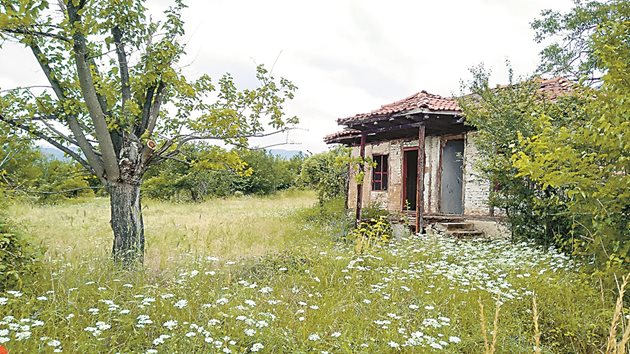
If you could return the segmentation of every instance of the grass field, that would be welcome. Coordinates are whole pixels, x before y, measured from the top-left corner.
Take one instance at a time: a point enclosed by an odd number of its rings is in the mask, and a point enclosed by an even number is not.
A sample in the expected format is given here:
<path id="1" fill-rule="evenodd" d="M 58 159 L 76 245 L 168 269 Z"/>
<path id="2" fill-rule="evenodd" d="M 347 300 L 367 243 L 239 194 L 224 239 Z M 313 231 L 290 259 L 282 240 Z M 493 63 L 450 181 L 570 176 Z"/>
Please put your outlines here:
<path id="1" fill-rule="evenodd" d="M 246 198 L 210 201 L 200 204 L 175 204 L 145 201 L 145 221 L 147 233 L 147 267 L 133 272 L 118 271 L 109 262 L 110 234 L 106 199 L 56 206 L 15 205 L 10 208 L 10 216 L 48 247 L 43 273 L 37 281 L 15 291 L 0 294 L 0 343 L 16 353 L 55 352 L 104 353 L 423 353 L 428 352 L 483 353 L 486 339 L 490 349 L 496 332 L 496 353 L 534 353 L 537 333 L 541 333 L 539 347 L 542 353 L 596 353 L 604 350 L 612 311 L 611 302 L 576 271 L 580 266 L 555 251 L 505 241 L 483 242 L 456 242 L 450 239 L 411 237 L 357 256 L 350 245 L 333 242 L 322 222 L 305 223 L 303 210 L 315 203 L 314 193 L 295 192 L 268 198 Z M 538 331 L 534 327 L 533 298 L 537 299 Z M 500 305 L 495 329 L 494 323 L 496 305 Z M 485 315 L 480 318 L 480 303 Z"/>

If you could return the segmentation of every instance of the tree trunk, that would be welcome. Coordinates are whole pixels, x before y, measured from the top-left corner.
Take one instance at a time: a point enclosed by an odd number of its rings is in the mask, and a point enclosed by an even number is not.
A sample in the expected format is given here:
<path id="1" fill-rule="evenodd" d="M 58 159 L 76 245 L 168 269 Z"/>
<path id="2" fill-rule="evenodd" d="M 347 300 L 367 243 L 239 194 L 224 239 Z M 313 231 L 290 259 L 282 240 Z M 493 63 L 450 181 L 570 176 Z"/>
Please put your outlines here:
<path id="1" fill-rule="evenodd" d="M 126 267 L 130 267 L 137 263 L 142 263 L 144 255 L 144 230 L 140 198 L 140 184 L 110 183 L 108 189 L 110 194 L 111 216 L 111 225 L 114 236 L 112 255 L 115 261 Z"/>

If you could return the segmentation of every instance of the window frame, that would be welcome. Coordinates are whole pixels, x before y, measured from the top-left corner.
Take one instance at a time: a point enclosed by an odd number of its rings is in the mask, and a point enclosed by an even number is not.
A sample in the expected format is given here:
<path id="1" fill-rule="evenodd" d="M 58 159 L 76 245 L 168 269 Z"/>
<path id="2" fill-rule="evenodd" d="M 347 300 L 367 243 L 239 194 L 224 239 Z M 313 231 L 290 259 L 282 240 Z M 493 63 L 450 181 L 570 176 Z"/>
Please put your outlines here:
<path id="1" fill-rule="evenodd" d="M 372 168 L 372 172 L 371 191 L 388 191 L 389 173 L 389 163 L 388 159 L 390 154 L 379 154 L 377 155 L 373 155 L 372 160 L 377 164 Z M 385 164 L 386 168 L 382 168 Z"/>

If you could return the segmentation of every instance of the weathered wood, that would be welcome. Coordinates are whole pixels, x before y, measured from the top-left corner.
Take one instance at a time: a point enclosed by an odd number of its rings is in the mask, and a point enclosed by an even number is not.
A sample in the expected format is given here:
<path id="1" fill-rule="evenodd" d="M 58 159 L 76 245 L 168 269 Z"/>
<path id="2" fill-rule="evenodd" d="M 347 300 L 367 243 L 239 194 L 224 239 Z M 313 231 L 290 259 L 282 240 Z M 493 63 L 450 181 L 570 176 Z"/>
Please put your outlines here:
<path id="1" fill-rule="evenodd" d="M 421 125 L 419 128 L 419 132 L 418 136 L 419 140 L 418 147 L 418 156 L 417 179 L 416 214 L 416 233 L 423 233 L 424 225 L 424 219 L 423 221 L 424 213 L 424 182 L 425 160 L 425 126 Z"/>
<path id="2" fill-rule="evenodd" d="M 357 179 L 357 198 L 355 220 L 355 226 L 359 225 L 361 219 L 362 207 L 362 195 L 363 179 Z M 360 148 L 360 153 L 361 161 L 359 165 L 359 169 L 358 173 L 364 172 L 364 166 L 363 161 L 365 157 L 365 148 L 367 133 L 362 133 L 361 137 Z"/>

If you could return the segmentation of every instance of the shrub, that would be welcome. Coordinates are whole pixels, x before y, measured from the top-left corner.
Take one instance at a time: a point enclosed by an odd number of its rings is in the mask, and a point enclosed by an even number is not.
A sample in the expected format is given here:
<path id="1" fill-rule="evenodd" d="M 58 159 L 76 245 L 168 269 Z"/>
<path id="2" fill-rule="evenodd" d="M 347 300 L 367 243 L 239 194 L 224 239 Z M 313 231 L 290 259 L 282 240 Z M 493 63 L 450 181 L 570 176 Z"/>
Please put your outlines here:
<path id="1" fill-rule="evenodd" d="M 36 247 L 27 240 L 24 235 L 17 231 L 15 226 L 9 223 L 3 215 L 0 215 L 0 291 L 19 287 L 23 284 L 24 280 L 34 275 L 38 267 L 38 260 L 42 253 L 42 250 Z"/>
<path id="2" fill-rule="evenodd" d="M 392 229 L 387 217 L 382 215 L 377 218 L 373 218 L 363 221 L 361 221 L 359 225 L 349 233 L 349 239 L 354 240 L 355 244 L 355 252 L 361 254 L 375 246 L 384 244 L 390 241 L 392 233 Z"/>

